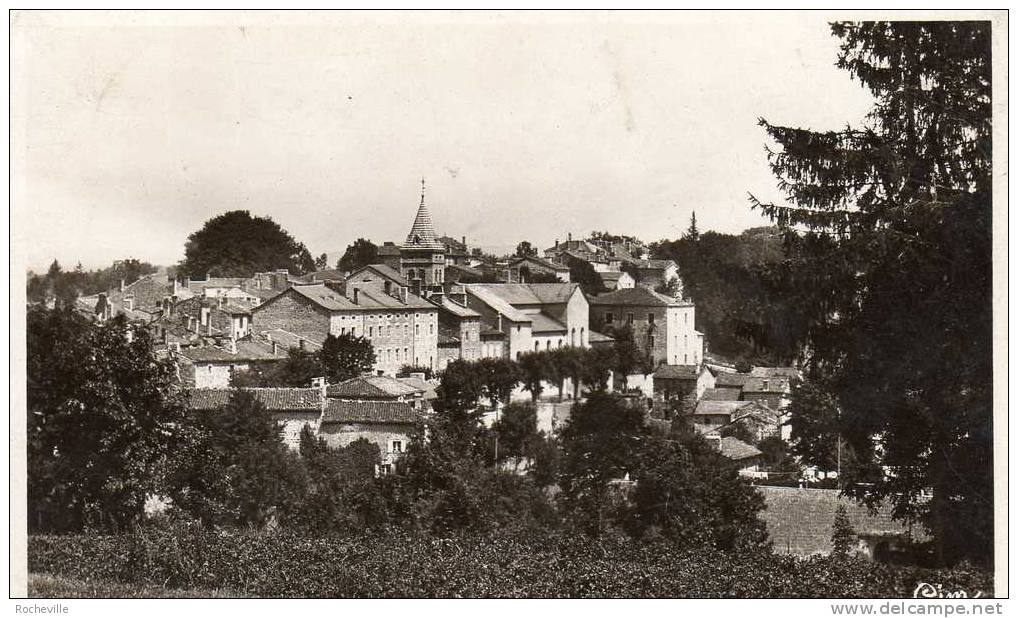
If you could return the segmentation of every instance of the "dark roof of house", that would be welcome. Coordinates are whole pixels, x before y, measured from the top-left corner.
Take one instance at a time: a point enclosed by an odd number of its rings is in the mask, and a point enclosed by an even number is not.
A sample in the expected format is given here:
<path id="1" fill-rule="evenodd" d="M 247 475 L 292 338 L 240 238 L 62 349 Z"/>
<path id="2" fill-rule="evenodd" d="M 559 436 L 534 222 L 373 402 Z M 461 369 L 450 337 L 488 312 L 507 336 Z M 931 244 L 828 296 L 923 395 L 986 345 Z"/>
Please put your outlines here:
<path id="1" fill-rule="evenodd" d="M 634 262 L 637 267 L 642 270 L 662 270 L 676 265 L 674 261 L 670 259 L 645 259 L 643 260 L 635 260 Z"/>
<path id="2" fill-rule="evenodd" d="M 432 383 L 415 376 L 408 376 L 406 377 L 399 377 L 398 380 L 413 388 L 421 390 L 426 401 L 430 401 L 437 398 L 436 385 Z"/>
<path id="3" fill-rule="evenodd" d="M 304 333 L 300 334 L 291 332 L 283 329 L 270 329 L 257 332 L 259 337 L 263 339 L 270 348 L 274 341 L 285 350 L 292 348 L 300 348 L 302 339 L 306 348 L 314 350 L 322 348 L 325 338 L 321 333 Z"/>
<path id="4" fill-rule="evenodd" d="M 157 304 L 173 294 L 173 283 L 167 279 L 165 272 L 161 273 L 157 272 L 143 276 L 130 284 L 126 285 L 123 291 L 117 289 L 107 292 L 107 299 L 117 305 L 122 305 L 125 297 L 133 297 L 133 309 L 150 312 L 155 310 Z M 124 313 L 130 317 L 130 312 L 125 310 Z"/>
<path id="5" fill-rule="evenodd" d="M 624 275 L 628 275 L 623 271 L 606 271 L 596 273 L 603 282 L 617 282 Z"/>
<path id="6" fill-rule="evenodd" d="M 752 445 L 742 441 L 734 437 L 724 437 L 720 439 L 720 451 L 722 455 L 735 461 L 756 457 L 762 454 L 762 451 Z"/>
<path id="7" fill-rule="evenodd" d="M 710 401 L 700 400 L 695 407 L 693 414 L 699 416 L 708 415 L 713 416 L 722 415 L 730 417 L 738 412 L 741 408 L 752 405 L 753 402 L 743 401 Z"/>
<path id="8" fill-rule="evenodd" d="M 566 333 L 568 329 L 564 324 L 553 318 L 542 313 L 531 314 L 532 322 L 532 333 L 536 334 L 541 333 Z"/>
<path id="9" fill-rule="evenodd" d="M 185 348 L 180 351 L 181 355 L 193 362 L 206 362 L 229 363 L 251 361 L 272 361 L 285 359 L 287 355 L 285 349 L 272 353 L 271 344 L 266 344 L 258 341 L 248 340 L 237 340 L 236 345 L 236 353 L 224 348 L 209 346 L 201 346 Z"/>
<path id="10" fill-rule="evenodd" d="M 533 305 L 566 303 L 572 295 L 579 287 L 579 283 L 506 283 L 502 284 L 470 284 L 466 286 L 471 290 L 485 290 L 497 296 L 511 305 Z"/>
<path id="11" fill-rule="evenodd" d="M 389 398 L 394 399 L 401 396 L 419 395 L 423 390 L 389 376 L 360 376 L 327 387 L 327 397 L 332 398 L 350 399 L 367 398 L 371 399 L 382 398 Z"/>
<path id="12" fill-rule="evenodd" d="M 443 295 L 441 302 L 442 309 L 459 318 L 479 318 L 480 314 L 475 311 L 456 302 Z"/>
<path id="13" fill-rule="evenodd" d="M 661 365 L 654 371 L 654 379 L 668 379 L 691 380 L 696 380 L 700 373 L 700 368 L 696 365 Z"/>
<path id="14" fill-rule="evenodd" d="M 344 281 L 346 278 L 342 272 L 342 271 L 335 269 L 326 269 L 324 270 L 316 271 L 306 276 L 307 280 L 312 281 Z"/>
<path id="15" fill-rule="evenodd" d="M 753 367 L 750 373 L 751 376 L 758 377 L 769 377 L 798 378 L 800 374 L 799 370 L 794 367 Z"/>
<path id="16" fill-rule="evenodd" d="M 406 281 L 399 271 L 386 264 L 380 263 L 366 265 L 354 271 L 353 270 L 347 278 L 351 283 L 358 273 L 367 270 L 374 271 L 375 273 L 400 285 L 406 286 Z"/>
<path id="17" fill-rule="evenodd" d="M 787 378 L 778 377 L 760 378 L 751 376 L 745 382 L 742 388 L 743 393 L 784 393 L 787 389 L 789 385 Z"/>
<path id="18" fill-rule="evenodd" d="M 437 345 L 440 347 L 459 347 L 460 343 L 459 338 L 446 332 L 440 330 L 437 336 Z"/>
<path id="19" fill-rule="evenodd" d="M 338 423 L 415 424 L 421 415 L 410 403 L 394 401 L 349 401 L 332 399 L 328 401 L 321 419 L 321 424 Z"/>
<path id="20" fill-rule="evenodd" d="M 537 256 L 520 256 L 509 261 L 510 266 L 516 266 L 524 262 L 531 262 L 547 269 L 560 272 L 569 271 L 569 267 L 562 264 L 556 263 L 544 258 Z"/>
<path id="21" fill-rule="evenodd" d="M 838 506 L 844 506 L 852 527 L 858 535 L 892 534 L 900 535 L 909 531 L 904 525 L 891 517 L 892 506 L 886 502 L 871 512 L 868 507 L 840 494 L 837 489 L 814 489 L 768 486 L 758 486 L 757 489 L 764 498 L 765 509 L 759 515 L 766 525 L 776 552 L 803 555 L 829 553 L 832 549 L 833 522 Z M 926 537 L 918 527 L 913 531 L 913 537 L 922 540 Z"/>
<path id="22" fill-rule="evenodd" d="M 315 388 L 251 388 L 235 389 L 229 388 L 221 389 L 193 389 L 188 391 L 186 395 L 187 407 L 193 410 L 213 410 L 225 406 L 236 391 L 241 390 L 252 393 L 265 407 L 269 412 L 296 411 L 317 411 L 321 409 L 322 403 L 321 389 Z"/>
<path id="23" fill-rule="evenodd" d="M 702 400 L 711 401 L 739 401 L 741 394 L 741 389 L 736 387 L 722 387 L 718 388 L 710 388 L 706 389 L 701 397 Z"/>
<path id="24" fill-rule="evenodd" d="M 482 339 L 504 339 L 505 333 L 501 331 L 496 328 L 486 325 L 482 325 L 480 331 L 480 335 Z"/>
<path id="25" fill-rule="evenodd" d="M 747 374 L 739 373 L 718 372 L 715 377 L 715 383 L 716 387 L 736 387 L 741 388 L 751 376 Z"/>
<path id="26" fill-rule="evenodd" d="M 600 306 L 669 307 L 684 306 L 688 304 L 641 286 L 630 288 L 625 288 L 597 295 L 590 299 L 590 304 Z"/>
<path id="27" fill-rule="evenodd" d="M 460 274 L 479 278 L 485 275 L 482 270 L 465 265 L 454 264 L 445 266 L 446 271 L 452 271 L 460 273 Z"/>

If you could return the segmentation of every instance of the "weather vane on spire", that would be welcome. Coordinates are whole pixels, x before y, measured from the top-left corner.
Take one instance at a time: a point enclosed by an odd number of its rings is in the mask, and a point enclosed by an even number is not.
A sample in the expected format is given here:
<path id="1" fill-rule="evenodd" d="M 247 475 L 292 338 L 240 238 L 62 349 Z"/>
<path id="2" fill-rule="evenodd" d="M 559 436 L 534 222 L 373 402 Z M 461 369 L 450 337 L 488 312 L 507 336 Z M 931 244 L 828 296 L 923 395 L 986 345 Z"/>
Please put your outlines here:
<path id="1" fill-rule="evenodd" d="M 424 177 L 422 177 L 421 184 L 422 189 L 421 190 L 421 203 L 423 206 L 425 199 L 425 181 Z"/>

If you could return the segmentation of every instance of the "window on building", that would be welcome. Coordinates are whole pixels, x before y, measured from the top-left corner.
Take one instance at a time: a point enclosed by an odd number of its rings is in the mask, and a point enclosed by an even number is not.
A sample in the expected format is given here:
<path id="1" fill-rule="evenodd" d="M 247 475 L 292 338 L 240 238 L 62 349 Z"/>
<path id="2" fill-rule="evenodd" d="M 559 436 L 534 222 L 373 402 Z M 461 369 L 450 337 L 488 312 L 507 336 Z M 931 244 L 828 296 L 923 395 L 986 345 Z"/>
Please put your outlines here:
<path id="1" fill-rule="evenodd" d="M 399 440 L 392 440 L 391 445 L 390 452 L 395 453 L 403 453 L 403 442 Z"/>
<path id="2" fill-rule="evenodd" d="M 539 342 L 535 342 L 534 344 L 534 348 L 535 352 L 539 351 Z"/>
<path id="3" fill-rule="evenodd" d="M 632 325 L 634 321 L 634 314 L 632 313 L 628 313 L 627 316 L 627 324 Z"/>
<path id="4" fill-rule="evenodd" d="M 420 335 L 420 326 L 419 324 L 415 324 L 415 335 Z"/>
<path id="5" fill-rule="evenodd" d="M 688 354 L 684 354 L 684 360 L 683 364 L 688 364 Z"/>
<path id="6" fill-rule="evenodd" d="M 655 321 L 655 315 L 652 313 L 648 313 L 647 318 L 648 324 L 650 325 L 654 325 Z"/>
<path id="7" fill-rule="evenodd" d="M 648 339 L 648 346 L 651 350 L 654 348 L 655 340 L 654 336 L 649 336 Z"/>
<path id="8" fill-rule="evenodd" d="M 395 360 L 398 362 L 400 359 L 400 351 L 397 347 L 397 349 L 395 349 Z"/>
<path id="9" fill-rule="evenodd" d="M 684 318 L 684 323 L 687 324 L 688 324 L 688 320 L 689 314 L 687 313 L 685 313 L 683 314 Z"/>
<path id="10" fill-rule="evenodd" d="M 375 327 L 371 326 L 369 328 L 369 337 L 373 337 L 374 335 L 374 328 Z"/>
<path id="11" fill-rule="evenodd" d="M 429 334 L 434 334 L 434 324 L 429 324 Z"/>
<path id="12" fill-rule="evenodd" d="M 392 464 L 382 464 L 380 467 L 380 475 L 385 476 L 392 474 Z"/>
<path id="13" fill-rule="evenodd" d="M 613 313 L 608 311 L 605 315 L 605 323 L 608 324 L 612 324 L 614 319 Z"/>
<path id="14" fill-rule="evenodd" d="M 404 350 L 404 358 L 408 360 L 409 360 L 409 352 L 408 348 L 405 347 Z"/>
<path id="15" fill-rule="evenodd" d="M 561 348 L 563 345 L 564 341 L 561 339 L 559 339 L 557 345 L 557 347 Z"/>

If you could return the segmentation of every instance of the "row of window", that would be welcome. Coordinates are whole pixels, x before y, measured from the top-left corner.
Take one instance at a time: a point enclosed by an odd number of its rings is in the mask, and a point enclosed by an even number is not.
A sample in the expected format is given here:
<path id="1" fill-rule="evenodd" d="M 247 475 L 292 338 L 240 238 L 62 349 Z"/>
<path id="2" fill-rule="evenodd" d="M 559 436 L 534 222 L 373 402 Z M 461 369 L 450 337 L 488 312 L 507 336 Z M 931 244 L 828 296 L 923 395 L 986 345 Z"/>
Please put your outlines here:
<path id="1" fill-rule="evenodd" d="M 394 325 L 379 325 L 377 328 L 377 333 L 379 337 L 392 337 Z M 350 334 L 356 337 L 357 333 L 356 327 L 340 327 L 340 334 Z M 368 326 L 368 338 L 374 338 L 376 334 L 376 326 Z M 409 325 L 403 324 L 402 333 L 404 337 L 409 337 Z M 434 324 L 428 324 L 428 335 L 435 335 L 435 328 Z M 414 330 L 415 336 L 419 336 L 421 332 L 420 324 L 416 324 Z M 395 328 L 400 328 L 397 324 Z M 399 334 L 397 329 L 397 335 Z"/>
<path id="2" fill-rule="evenodd" d="M 610 324 L 614 323 L 614 314 L 611 312 L 605 312 L 605 323 Z M 632 325 L 636 316 L 631 312 L 626 314 L 626 324 Z M 655 313 L 648 313 L 646 320 L 649 325 L 655 325 Z M 683 313 L 684 324 L 688 324 L 689 313 Z"/>

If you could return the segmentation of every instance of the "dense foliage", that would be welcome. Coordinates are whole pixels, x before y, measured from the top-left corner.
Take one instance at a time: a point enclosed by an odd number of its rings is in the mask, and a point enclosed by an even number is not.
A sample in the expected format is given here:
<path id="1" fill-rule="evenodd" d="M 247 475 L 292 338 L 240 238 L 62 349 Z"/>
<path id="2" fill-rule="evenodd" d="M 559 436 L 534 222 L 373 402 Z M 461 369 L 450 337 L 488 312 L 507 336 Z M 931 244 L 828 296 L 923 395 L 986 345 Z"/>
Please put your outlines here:
<path id="1" fill-rule="evenodd" d="M 236 372 L 231 377 L 231 385 L 237 387 L 307 387 L 313 378 L 326 377 L 329 383 L 338 383 L 372 370 L 375 360 L 375 351 L 368 338 L 346 333 L 337 336 L 328 334 L 320 350 L 314 351 L 291 347 L 285 360 L 265 367 L 255 367 L 249 370 Z"/>
<path id="2" fill-rule="evenodd" d="M 865 464 L 843 472 L 850 492 L 867 501 L 890 500 L 897 517 L 922 521 L 936 537 L 941 559 L 949 562 L 965 556 L 989 560 L 993 545 L 993 509 L 991 229 L 992 199 L 990 22 L 839 22 L 831 27 L 841 42 L 838 64 L 872 92 L 876 103 L 863 126 L 822 132 L 761 122 L 773 144 L 768 147 L 769 162 L 790 204 L 754 204 L 775 221 L 783 233 L 785 260 L 769 276 L 795 310 L 800 328 L 793 333 L 806 352 L 804 362 L 812 380 L 830 391 L 837 403 L 837 413 L 800 405 L 792 428 L 819 460 L 827 457 L 815 431 L 837 434 Z M 877 465 L 893 472 L 863 478 Z M 932 500 L 920 495 L 931 489 Z"/>
<path id="3" fill-rule="evenodd" d="M 506 533 L 442 537 L 396 532 L 344 537 L 282 533 L 266 534 L 238 531 L 217 531 L 182 525 L 166 528 L 146 528 L 118 537 L 89 536 L 29 537 L 29 572 L 53 573 L 88 581 L 110 581 L 193 590 L 230 590 L 261 597 L 410 598 L 490 597 L 623 598 L 653 597 L 762 598 L 793 597 L 832 598 L 910 598 L 919 582 L 942 582 L 944 590 L 992 596 L 992 573 L 968 568 L 937 571 L 879 564 L 864 560 L 825 558 L 798 559 L 760 551 L 732 552 L 678 548 L 664 541 L 638 542 L 615 536 L 597 539 L 553 532 Z"/>
<path id="4" fill-rule="evenodd" d="M 338 270 L 345 273 L 351 272 L 368 265 L 378 263 L 378 249 L 376 245 L 367 239 L 362 238 L 358 238 L 355 242 L 348 246 L 336 265 Z"/>
<path id="5" fill-rule="evenodd" d="M 246 209 L 226 212 L 206 221 L 202 228 L 189 236 L 185 246 L 185 256 L 179 267 L 179 275 L 203 280 L 207 275 L 222 277 L 251 277 L 257 272 L 266 272 L 284 268 L 295 274 L 304 274 L 315 270 L 315 263 L 309 251 L 269 217 L 253 217 Z"/>
<path id="6" fill-rule="evenodd" d="M 132 332 L 122 317 L 97 325 L 69 309 L 32 306 L 27 314 L 27 378 L 28 522 L 31 530 L 72 531 L 88 528 L 118 530 L 139 519 L 146 497 L 156 486 L 155 467 L 165 459 L 179 437 L 178 426 L 184 411 L 172 389 L 174 374 L 172 364 L 155 358 L 146 332 Z"/>
<path id="7" fill-rule="evenodd" d="M 27 275 L 26 297 L 29 302 L 42 303 L 52 300 L 59 305 L 71 305 L 77 297 L 118 289 L 121 283 L 130 284 L 145 275 L 156 272 L 156 267 L 151 264 L 131 258 L 114 262 L 110 267 L 86 272 L 79 263 L 73 271 L 65 271 L 55 259 L 46 273 L 41 275 L 29 271 Z"/>
<path id="8" fill-rule="evenodd" d="M 785 364 L 796 356 L 796 314 L 781 292 L 772 285 L 767 277 L 768 267 L 783 260 L 781 238 L 776 228 L 751 228 L 736 236 L 709 231 L 700 233 L 693 220 L 689 230 L 681 239 L 660 241 L 651 245 L 652 256 L 674 260 L 679 267 L 684 295 L 696 303 L 696 328 L 705 334 L 712 353 L 734 360 L 746 359 L 756 364 Z"/>

